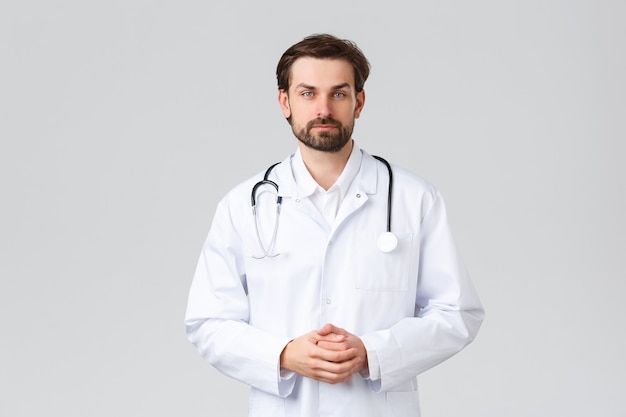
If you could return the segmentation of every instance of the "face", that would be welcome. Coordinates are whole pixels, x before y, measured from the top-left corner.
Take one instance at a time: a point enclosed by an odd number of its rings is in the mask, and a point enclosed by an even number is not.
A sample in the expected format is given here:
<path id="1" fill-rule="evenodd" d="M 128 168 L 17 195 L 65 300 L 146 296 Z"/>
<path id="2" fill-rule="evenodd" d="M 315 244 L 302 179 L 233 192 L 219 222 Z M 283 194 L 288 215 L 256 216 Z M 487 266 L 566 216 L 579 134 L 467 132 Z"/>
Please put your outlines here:
<path id="1" fill-rule="evenodd" d="M 338 152 L 350 141 L 353 130 L 355 119 L 359 117 L 364 104 L 365 95 L 363 91 L 356 93 L 354 86 L 354 71 L 350 63 L 344 60 L 332 59 L 321 59 L 306 57 L 297 59 L 292 66 L 290 76 L 289 91 L 280 90 L 278 99 L 284 115 L 289 121 L 295 136 L 306 146 L 319 151 L 330 152 Z"/>

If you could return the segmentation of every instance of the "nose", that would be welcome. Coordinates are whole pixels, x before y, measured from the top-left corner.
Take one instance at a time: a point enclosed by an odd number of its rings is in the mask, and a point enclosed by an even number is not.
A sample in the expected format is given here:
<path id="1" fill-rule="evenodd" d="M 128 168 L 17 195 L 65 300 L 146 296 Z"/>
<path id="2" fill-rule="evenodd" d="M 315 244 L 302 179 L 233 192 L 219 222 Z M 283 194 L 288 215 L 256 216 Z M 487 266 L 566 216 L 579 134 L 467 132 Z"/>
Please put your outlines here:
<path id="1" fill-rule="evenodd" d="M 319 97 L 318 95 L 317 106 L 317 116 L 320 117 L 324 117 L 331 116 L 331 105 L 330 100 L 328 97 L 320 95 Z"/>

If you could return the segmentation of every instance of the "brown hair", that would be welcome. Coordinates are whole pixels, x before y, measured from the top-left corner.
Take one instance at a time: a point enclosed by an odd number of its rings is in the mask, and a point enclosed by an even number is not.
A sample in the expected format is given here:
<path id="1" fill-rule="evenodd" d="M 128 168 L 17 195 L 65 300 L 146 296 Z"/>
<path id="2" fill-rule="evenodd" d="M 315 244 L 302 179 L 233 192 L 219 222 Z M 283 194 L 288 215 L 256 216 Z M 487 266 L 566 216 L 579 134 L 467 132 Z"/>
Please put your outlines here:
<path id="1" fill-rule="evenodd" d="M 347 40 L 340 39 L 330 34 L 315 34 L 304 38 L 303 40 L 295 44 L 285 51 L 278 63 L 276 71 L 278 89 L 288 91 L 289 85 L 289 79 L 291 67 L 298 58 L 305 57 L 309 57 L 325 59 L 343 59 L 349 62 L 352 66 L 354 70 L 355 82 L 355 89 L 357 93 L 363 90 L 364 84 L 369 75 L 370 69 L 370 65 L 363 53 L 354 42 Z"/>

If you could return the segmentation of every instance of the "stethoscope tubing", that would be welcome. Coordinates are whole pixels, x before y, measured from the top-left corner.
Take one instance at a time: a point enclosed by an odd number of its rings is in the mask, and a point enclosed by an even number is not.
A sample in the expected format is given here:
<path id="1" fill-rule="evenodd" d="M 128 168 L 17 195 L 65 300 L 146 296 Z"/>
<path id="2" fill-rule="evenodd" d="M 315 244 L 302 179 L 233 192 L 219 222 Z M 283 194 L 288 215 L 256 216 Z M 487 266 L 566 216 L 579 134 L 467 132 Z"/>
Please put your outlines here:
<path id="1" fill-rule="evenodd" d="M 276 239 L 280 214 L 280 209 L 282 202 L 282 197 L 279 193 L 279 187 L 277 183 L 269 179 L 269 176 L 274 167 L 281 162 L 278 162 L 271 165 L 266 171 L 262 180 L 256 183 L 251 190 L 251 198 L 252 212 L 254 219 L 257 238 L 260 247 L 264 255 L 260 257 L 252 256 L 256 259 L 261 259 L 267 257 L 277 257 L 279 253 L 272 255 L 270 253 L 274 244 Z M 257 189 L 264 185 L 271 185 L 276 191 L 277 195 L 276 202 L 277 206 L 276 213 L 276 217 L 273 234 L 268 247 L 266 248 L 261 239 L 258 225 L 258 221 L 256 213 L 256 197 Z M 390 164 L 383 158 L 379 156 L 371 155 L 376 159 L 385 165 L 388 171 L 389 179 L 387 198 L 386 232 L 381 235 L 378 240 L 379 249 L 384 252 L 390 252 L 394 250 L 397 245 L 397 239 L 391 231 L 392 196 L 393 186 L 393 173 Z"/>
<path id="2" fill-rule="evenodd" d="M 386 167 L 388 171 L 389 179 L 388 191 L 387 200 L 387 219 L 386 230 L 389 234 L 391 231 L 391 210 L 392 202 L 393 180 L 393 174 L 392 169 L 390 165 L 387 160 L 379 156 L 371 155 L 376 159 L 383 163 Z"/>
<path id="3" fill-rule="evenodd" d="M 263 179 L 255 184 L 252 189 L 251 196 L 251 204 L 254 210 L 256 206 L 256 192 L 259 187 L 263 185 L 268 184 L 274 187 L 277 193 L 277 200 L 280 199 L 280 201 L 277 201 L 279 205 L 282 201 L 282 196 L 279 195 L 279 187 L 277 183 L 268 179 L 269 175 L 274 167 L 281 162 L 276 162 L 269 167 L 266 171 Z"/>

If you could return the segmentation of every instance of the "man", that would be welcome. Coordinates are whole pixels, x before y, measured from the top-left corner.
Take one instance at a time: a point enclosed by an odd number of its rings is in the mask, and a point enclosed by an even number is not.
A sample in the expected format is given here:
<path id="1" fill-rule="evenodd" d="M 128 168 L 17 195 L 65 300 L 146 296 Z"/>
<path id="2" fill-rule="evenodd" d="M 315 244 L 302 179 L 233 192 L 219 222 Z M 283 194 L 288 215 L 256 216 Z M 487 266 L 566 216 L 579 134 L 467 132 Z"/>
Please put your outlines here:
<path id="1" fill-rule="evenodd" d="M 447 222 L 444 201 L 437 190 L 421 178 L 397 166 L 390 167 L 360 149 L 352 138 L 355 119 L 359 117 L 365 102 L 364 84 L 369 74 L 369 64 L 359 48 L 352 42 L 324 34 L 309 36 L 286 50 L 277 66 L 278 102 L 298 141 L 297 151 L 279 164 L 233 188 L 219 204 L 202 252 L 190 291 L 186 316 L 187 335 L 202 356 L 221 372 L 251 386 L 249 416 L 340 416 L 344 417 L 419 416 L 416 376 L 457 353 L 474 339 L 483 318 L 483 308 L 459 260 Z"/>

